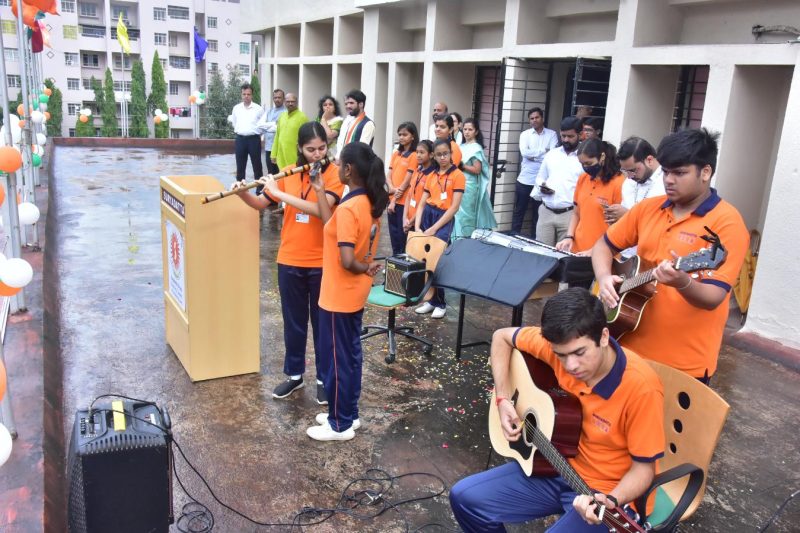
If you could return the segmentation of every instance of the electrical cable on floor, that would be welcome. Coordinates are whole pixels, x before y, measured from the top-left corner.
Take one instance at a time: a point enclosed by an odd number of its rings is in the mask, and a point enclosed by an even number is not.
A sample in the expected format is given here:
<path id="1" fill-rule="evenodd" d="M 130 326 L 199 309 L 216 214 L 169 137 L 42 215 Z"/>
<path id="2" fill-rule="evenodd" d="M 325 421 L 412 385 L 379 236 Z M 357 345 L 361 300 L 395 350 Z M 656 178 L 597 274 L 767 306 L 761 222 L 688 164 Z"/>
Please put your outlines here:
<path id="1" fill-rule="evenodd" d="M 763 526 L 759 529 L 759 533 L 763 533 L 765 531 L 774 524 L 778 517 L 783 511 L 790 501 L 794 498 L 799 494 L 800 494 L 800 490 L 796 490 L 796 491 L 789 495 L 778 508 Z"/>
<path id="2" fill-rule="evenodd" d="M 207 481 L 186 456 L 180 445 L 174 437 L 170 428 L 166 428 L 149 420 L 119 410 L 104 408 L 93 410 L 94 403 L 100 398 L 109 397 L 123 398 L 156 407 L 164 419 L 162 410 L 153 402 L 115 394 L 105 394 L 94 399 L 90 405 L 89 412 L 106 413 L 119 413 L 152 426 L 162 431 L 170 446 L 169 450 L 173 473 L 177 482 L 190 501 L 184 505 L 175 523 L 177 530 L 182 533 L 207 533 L 213 530 L 215 523 L 213 512 L 190 493 L 179 476 L 176 464 L 174 451 L 176 448 L 183 460 L 201 481 L 216 502 L 229 511 L 258 526 L 267 527 L 288 527 L 290 532 L 296 528 L 300 531 L 305 527 L 321 524 L 338 514 L 365 521 L 372 520 L 391 510 L 395 511 L 404 523 L 406 533 L 416 532 L 435 527 L 448 531 L 458 531 L 438 523 L 427 523 L 412 530 L 409 522 L 400 507 L 408 504 L 432 499 L 442 495 L 447 491 L 447 483 L 438 475 L 426 472 L 411 472 L 393 476 L 380 468 L 371 468 L 366 471 L 364 476 L 350 481 L 341 492 L 337 505 L 332 508 L 305 507 L 295 513 L 291 522 L 262 522 L 251 517 L 220 500 Z M 420 476 L 434 479 L 442 486 L 439 490 L 420 496 L 396 500 L 389 499 L 389 495 L 395 487 L 395 483 L 401 479 Z M 352 489 L 359 484 L 371 486 L 367 488 Z M 374 511 L 362 512 L 357 510 L 374 508 Z"/>

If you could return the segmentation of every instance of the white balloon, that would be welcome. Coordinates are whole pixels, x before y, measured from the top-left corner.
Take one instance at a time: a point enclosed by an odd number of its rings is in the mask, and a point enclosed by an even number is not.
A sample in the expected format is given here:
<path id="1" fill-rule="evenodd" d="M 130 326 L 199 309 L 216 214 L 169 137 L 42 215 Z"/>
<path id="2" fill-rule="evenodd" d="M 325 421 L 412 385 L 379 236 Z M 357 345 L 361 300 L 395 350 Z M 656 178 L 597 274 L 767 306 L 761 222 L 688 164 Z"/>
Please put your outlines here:
<path id="1" fill-rule="evenodd" d="M 30 225 L 34 224 L 39 220 L 40 212 L 37 206 L 30 202 L 24 202 L 19 204 L 18 208 L 19 216 L 19 223 L 26 225 Z"/>
<path id="2" fill-rule="evenodd" d="M 164 121 L 168 121 L 169 117 L 166 113 L 162 113 L 160 116 L 161 120 Z"/>
<path id="3" fill-rule="evenodd" d="M 205 101 L 205 99 L 199 98 L 196 100 L 196 104 L 199 105 L 203 105 Z"/>
<path id="4" fill-rule="evenodd" d="M 39 106 L 39 110 L 43 112 L 46 111 L 47 111 L 48 105 L 47 103 L 40 103 Z"/>
<path id="5" fill-rule="evenodd" d="M 12 438 L 8 430 L 4 425 L 0 423 L 0 467 L 6 463 L 10 456 L 12 449 L 12 445 L 13 443 Z"/>
<path id="6" fill-rule="evenodd" d="M 10 114 L 9 117 L 9 121 L 11 125 L 12 131 L 16 130 L 20 130 L 19 122 L 20 120 L 18 116 L 14 114 Z"/>
<path id="7" fill-rule="evenodd" d="M 36 124 L 40 124 L 42 123 L 44 119 L 44 115 L 42 112 L 38 111 L 33 111 L 31 114 L 31 121 Z"/>
<path id="8" fill-rule="evenodd" d="M 40 132 L 36 134 L 37 143 L 42 146 L 46 145 L 47 141 L 47 136 L 43 133 Z"/>
<path id="9" fill-rule="evenodd" d="M 10 287 L 17 288 L 22 288 L 28 285 L 32 279 L 33 275 L 33 270 L 30 264 L 22 258 L 11 258 L 0 265 L 0 280 Z"/>
<path id="10" fill-rule="evenodd" d="M 159 116 L 163 114 L 163 112 L 160 108 L 156 108 L 158 109 L 155 109 L 154 114 L 155 116 Z"/>
<path id="11" fill-rule="evenodd" d="M 80 110 L 80 114 L 88 117 L 89 115 L 90 117 L 92 113 L 90 108 L 85 108 Z"/>
<path id="12" fill-rule="evenodd" d="M 195 90 L 192 94 L 196 99 L 200 97 L 200 92 L 199 90 Z"/>

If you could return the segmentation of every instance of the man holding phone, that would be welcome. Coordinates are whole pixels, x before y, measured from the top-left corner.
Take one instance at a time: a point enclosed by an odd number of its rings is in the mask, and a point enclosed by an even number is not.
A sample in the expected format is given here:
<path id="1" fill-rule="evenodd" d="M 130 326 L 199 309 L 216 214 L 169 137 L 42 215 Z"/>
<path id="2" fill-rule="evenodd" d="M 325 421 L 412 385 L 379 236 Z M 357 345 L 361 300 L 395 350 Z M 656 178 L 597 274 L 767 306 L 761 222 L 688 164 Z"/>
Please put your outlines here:
<path id="1" fill-rule="evenodd" d="M 559 241 L 567 237 L 568 228 L 572 210 L 574 209 L 574 192 L 579 177 L 584 171 L 577 157 L 577 149 L 582 125 L 580 120 L 572 115 L 563 119 L 560 126 L 560 146 L 549 151 L 544 157 L 536 179 L 536 183 L 531 195 L 536 200 L 541 201 L 536 229 L 537 240 L 552 247 Z"/>

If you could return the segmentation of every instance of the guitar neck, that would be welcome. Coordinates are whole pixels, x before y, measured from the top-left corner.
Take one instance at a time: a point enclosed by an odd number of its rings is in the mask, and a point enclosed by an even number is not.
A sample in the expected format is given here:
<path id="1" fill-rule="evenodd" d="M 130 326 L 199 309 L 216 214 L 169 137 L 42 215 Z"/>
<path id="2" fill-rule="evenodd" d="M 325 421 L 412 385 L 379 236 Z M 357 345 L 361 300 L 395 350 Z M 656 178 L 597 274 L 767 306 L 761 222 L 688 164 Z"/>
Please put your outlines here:
<path id="1" fill-rule="evenodd" d="M 655 268 L 648 270 L 640 273 L 623 281 L 619 289 L 619 295 L 623 294 L 655 280 Z"/>

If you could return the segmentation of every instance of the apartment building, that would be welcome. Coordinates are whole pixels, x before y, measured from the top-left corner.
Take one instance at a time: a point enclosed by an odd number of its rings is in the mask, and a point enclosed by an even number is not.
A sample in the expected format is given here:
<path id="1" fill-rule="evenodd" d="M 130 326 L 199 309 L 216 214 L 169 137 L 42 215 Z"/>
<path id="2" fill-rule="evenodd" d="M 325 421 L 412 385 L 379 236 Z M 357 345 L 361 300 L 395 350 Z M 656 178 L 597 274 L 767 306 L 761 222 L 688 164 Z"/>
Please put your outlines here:
<path id="1" fill-rule="evenodd" d="M 44 77 L 54 79 L 63 93 L 63 111 L 62 136 L 73 136 L 80 108 L 91 108 L 98 116 L 94 124 L 100 123 L 90 81 L 93 76 L 103 82 L 106 66 L 111 66 L 116 93 L 118 114 L 123 93 L 130 97 L 132 61 L 143 60 L 149 92 L 151 64 L 157 50 L 168 86 L 167 98 L 170 116 L 170 133 L 173 138 L 193 137 L 194 119 L 189 101 L 191 92 L 205 88 L 212 69 L 222 69 L 223 75 L 228 76 L 224 69 L 237 66 L 243 78 L 249 79 L 255 58 L 255 50 L 250 36 L 241 32 L 238 0 L 59 0 L 59 16 L 47 15 L 45 21 L 50 31 L 52 48 L 46 48 L 40 55 Z M 19 57 L 16 22 L 11 13 L 11 0 L 0 0 L 0 12 L 10 99 L 15 98 L 20 85 Z M 116 38 L 117 19 L 122 13 L 131 43 L 131 54 L 123 56 Z M 196 64 L 193 52 L 193 27 L 210 43 L 204 61 Z M 152 116 L 147 119 L 152 127 Z"/>
<path id="2" fill-rule="evenodd" d="M 260 60 L 263 92 L 275 86 L 298 93 L 300 107 L 311 116 L 321 95 L 331 93 L 340 99 L 350 88 L 359 87 L 367 94 L 367 112 L 376 122 L 375 150 L 382 156 L 389 156 L 398 123 L 411 119 L 426 133 L 434 102 L 444 100 L 452 111 L 477 117 L 488 140 L 487 152 L 495 174 L 504 167 L 506 172 L 492 181 L 492 198 L 501 229 L 509 228 L 519 156 L 518 136 L 527 127 L 526 110 L 535 105 L 545 108 L 547 126 L 556 128 L 561 118 L 585 106 L 605 120 L 604 138 L 614 143 L 635 134 L 657 143 L 665 134 L 683 127 L 705 126 L 722 133 L 715 185 L 722 196 L 737 206 L 749 227 L 762 233 L 760 259 L 745 329 L 800 349 L 800 291 L 793 279 L 800 254 L 790 243 L 800 221 L 797 199 L 800 195 L 800 138 L 789 129 L 800 119 L 800 39 L 787 24 L 800 20 L 800 3 L 793 0 L 307 0 L 295 4 L 270 0 L 241 0 L 242 30 L 263 41 Z"/>

